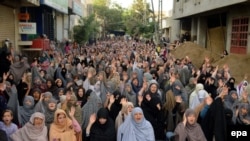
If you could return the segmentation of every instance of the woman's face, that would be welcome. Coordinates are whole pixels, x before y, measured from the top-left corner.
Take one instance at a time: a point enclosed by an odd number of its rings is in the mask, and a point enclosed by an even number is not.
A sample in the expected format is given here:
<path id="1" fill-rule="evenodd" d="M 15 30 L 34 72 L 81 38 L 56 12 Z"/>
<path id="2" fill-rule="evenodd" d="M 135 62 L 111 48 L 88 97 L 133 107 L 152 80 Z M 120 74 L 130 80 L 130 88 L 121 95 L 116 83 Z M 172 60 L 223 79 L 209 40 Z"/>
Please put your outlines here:
<path id="1" fill-rule="evenodd" d="M 84 93 L 83 94 L 83 89 L 79 89 L 78 92 L 78 96 L 83 97 Z"/>
<path id="2" fill-rule="evenodd" d="M 32 105 L 32 101 L 28 99 L 25 101 L 25 103 L 27 106 L 31 106 Z"/>
<path id="3" fill-rule="evenodd" d="M 58 114 L 57 118 L 58 122 L 60 125 L 64 125 L 64 124 L 66 120 L 66 115 L 62 113 Z"/>
<path id="4" fill-rule="evenodd" d="M 40 93 L 36 91 L 33 93 L 33 96 L 34 100 L 39 100 L 40 98 Z"/>
<path id="5" fill-rule="evenodd" d="M 129 114 L 130 113 L 131 113 L 134 107 L 130 105 L 129 105 L 127 110 Z"/>
<path id="6" fill-rule="evenodd" d="M 60 87 L 62 86 L 62 81 L 60 79 L 57 83 L 57 86 Z"/>
<path id="7" fill-rule="evenodd" d="M 249 111 L 245 108 L 241 108 L 240 111 L 241 109 L 241 114 L 244 115 L 246 115 L 248 112 Z"/>
<path id="8" fill-rule="evenodd" d="M 46 83 L 48 88 L 51 88 L 52 84 L 52 82 L 51 81 L 47 81 L 47 83 Z"/>
<path id="9" fill-rule="evenodd" d="M 222 87 L 224 84 L 222 80 L 220 78 L 218 81 L 219 87 Z"/>
<path id="10" fill-rule="evenodd" d="M 44 101 L 47 102 L 52 98 L 49 96 L 44 96 Z"/>
<path id="11" fill-rule="evenodd" d="M 52 102 L 48 104 L 48 106 L 50 110 L 54 110 L 56 107 L 56 103 L 55 103 Z"/>
<path id="12" fill-rule="evenodd" d="M 133 85 L 138 86 L 139 83 L 137 79 L 135 79 L 132 81 Z"/>
<path id="13" fill-rule="evenodd" d="M 34 119 L 34 123 L 33 123 L 35 127 L 41 127 L 43 123 L 43 119 L 39 118 L 40 117 L 35 117 Z"/>
<path id="14" fill-rule="evenodd" d="M 155 84 L 153 84 L 150 86 L 150 90 L 152 93 L 156 93 L 157 91 L 157 85 Z"/>
<path id="15" fill-rule="evenodd" d="M 126 89 L 127 92 L 130 92 L 131 91 L 131 87 L 127 85 L 125 89 Z"/>
<path id="16" fill-rule="evenodd" d="M 61 89 L 58 93 L 58 95 L 59 97 L 63 95 L 64 93 L 63 89 L 62 91 Z"/>
<path id="17" fill-rule="evenodd" d="M 4 112 L 2 119 L 5 124 L 8 125 L 10 124 L 13 118 L 13 117 L 11 113 L 12 112 Z"/>
<path id="18" fill-rule="evenodd" d="M 187 122 L 191 125 L 192 125 L 196 122 L 196 118 L 194 114 L 190 114 L 192 115 L 187 116 Z"/>
<path id="19" fill-rule="evenodd" d="M 134 116 L 133 116 L 136 123 L 140 123 L 143 117 L 143 114 L 139 112 L 137 113 L 135 113 Z"/>
<path id="20" fill-rule="evenodd" d="M 99 118 L 99 123 L 101 124 L 105 124 L 107 120 L 108 119 L 103 118 Z"/>
<path id="21" fill-rule="evenodd" d="M 98 78 L 101 82 L 103 80 L 103 76 L 104 75 L 100 74 L 99 73 Z"/>
<path id="22" fill-rule="evenodd" d="M 238 98 L 236 93 L 232 93 L 231 96 L 234 100 L 238 100 L 236 99 Z"/>

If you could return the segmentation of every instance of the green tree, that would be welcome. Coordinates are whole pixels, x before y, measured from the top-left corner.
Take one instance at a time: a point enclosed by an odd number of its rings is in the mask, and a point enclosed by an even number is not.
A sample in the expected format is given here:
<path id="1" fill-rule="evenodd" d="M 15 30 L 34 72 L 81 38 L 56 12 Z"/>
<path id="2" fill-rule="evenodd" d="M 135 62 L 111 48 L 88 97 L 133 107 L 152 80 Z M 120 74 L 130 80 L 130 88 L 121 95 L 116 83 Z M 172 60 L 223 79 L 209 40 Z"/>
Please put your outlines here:
<path id="1" fill-rule="evenodd" d="M 129 9 L 123 14 L 123 18 L 126 28 L 126 32 L 131 35 L 135 37 L 136 36 L 141 36 L 147 38 L 152 38 L 154 30 L 154 25 L 151 21 L 151 23 L 148 22 L 150 17 L 152 17 L 152 16 L 149 10 L 149 4 L 144 2 L 146 1 L 144 0 L 135 0 L 133 4 L 132 5 L 131 9 Z"/>
<path id="2" fill-rule="evenodd" d="M 125 28 L 122 18 L 122 16 L 124 9 L 119 5 L 115 3 L 110 3 L 110 0 L 94 0 L 94 10 L 96 17 L 101 23 L 102 30 L 103 32 L 104 37 L 106 32 L 107 33 L 108 31 L 121 30 L 121 29 L 124 30 Z"/>
<path id="3" fill-rule="evenodd" d="M 85 18 L 81 18 L 79 21 L 79 25 L 75 26 L 74 26 L 73 30 L 74 34 L 73 33 L 74 38 L 77 43 L 86 43 L 91 37 L 96 36 L 97 32 L 98 34 L 99 28 L 98 30 L 99 26 L 99 25 L 97 21 L 96 22 L 95 17 L 94 15 L 90 15 L 90 16 Z"/>

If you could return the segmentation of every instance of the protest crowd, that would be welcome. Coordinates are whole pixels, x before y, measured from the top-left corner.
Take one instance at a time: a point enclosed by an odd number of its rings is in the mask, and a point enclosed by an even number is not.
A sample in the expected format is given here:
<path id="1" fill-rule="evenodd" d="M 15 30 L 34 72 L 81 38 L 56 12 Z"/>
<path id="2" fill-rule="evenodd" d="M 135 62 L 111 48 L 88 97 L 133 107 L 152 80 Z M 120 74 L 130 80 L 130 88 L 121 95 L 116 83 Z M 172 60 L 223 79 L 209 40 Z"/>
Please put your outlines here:
<path id="1" fill-rule="evenodd" d="M 14 50 L 6 46 L 0 49 L 0 111 L 1 115 L 0 128 L 0 141 L 7 141 L 186 141 L 225 141 L 229 140 L 230 131 L 234 129 L 249 127 L 250 123 L 250 86 L 247 81 L 247 75 L 239 84 L 231 74 L 230 69 L 226 64 L 220 69 L 212 64 L 209 57 L 201 58 L 205 62 L 200 66 L 194 66 L 188 55 L 178 59 L 172 55 L 168 47 L 155 45 L 150 42 L 143 42 L 132 40 L 117 39 L 101 40 L 92 45 L 79 46 L 78 44 L 66 42 L 62 48 L 55 46 L 47 50 L 43 50 L 40 56 L 32 58 L 32 62 L 28 62 L 28 56 L 16 54 Z"/>

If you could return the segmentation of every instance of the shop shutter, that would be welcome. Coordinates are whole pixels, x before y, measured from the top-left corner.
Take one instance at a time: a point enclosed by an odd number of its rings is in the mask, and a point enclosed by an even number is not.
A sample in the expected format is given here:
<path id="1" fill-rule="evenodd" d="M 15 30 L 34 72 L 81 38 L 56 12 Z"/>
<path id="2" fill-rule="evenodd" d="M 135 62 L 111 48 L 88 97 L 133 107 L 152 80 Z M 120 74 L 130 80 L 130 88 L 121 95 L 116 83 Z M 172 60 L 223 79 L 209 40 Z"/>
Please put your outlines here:
<path id="1" fill-rule="evenodd" d="M 2 45 L 3 41 L 7 38 L 13 43 L 15 43 L 15 21 L 13 9 L 3 5 L 0 5 L 1 12 L 0 13 L 0 44 L 1 42 L 0 47 L 2 47 Z M 14 47 L 14 44 L 13 45 Z"/>

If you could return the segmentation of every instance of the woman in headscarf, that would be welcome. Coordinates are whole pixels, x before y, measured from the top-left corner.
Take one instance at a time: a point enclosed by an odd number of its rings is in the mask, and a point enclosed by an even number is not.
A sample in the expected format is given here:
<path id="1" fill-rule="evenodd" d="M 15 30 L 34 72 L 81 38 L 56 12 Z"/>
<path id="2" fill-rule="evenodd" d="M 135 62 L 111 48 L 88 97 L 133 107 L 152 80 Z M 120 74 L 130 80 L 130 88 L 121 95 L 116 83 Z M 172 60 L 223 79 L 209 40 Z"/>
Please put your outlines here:
<path id="1" fill-rule="evenodd" d="M 18 115 L 19 124 L 22 126 L 24 126 L 29 120 L 31 116 L 34 112 L 34 98 L 31 96 L 25 96 L 23 103 L 23 106 L 20 106 Z"/>
<path id="2" fill-rule="evenodd" d="M 76 135 L 74 134 L 81 132 L 81 130 L 80 126 L 74 118 L 74 116 L 73 116 L 75 111 L 73 109 L 70 113 L 70 117 L 71 115 L 72 120 L 68 117 L 64 110 L 58 109 L 57 109 L 54 115 L 54 121 L 51 125 L 50 128 L 49 137 L 49 141 L 77 141 Z"/>
<path id="3" fill-rule="evenodd" d="M 231 91 L 230 91 L 228 95 L 226 97 L 224 103 L 225 108 L 233 110 L 237 104 L 236 104 L 238 100 L 238 96 L 237 91 L 233 90 Z"/>
<path id="4" fill-rule="evenodd" d="M 37 88 L 32 90 L 30 95 L 34 98 L 35 106 L 39 101 L 41 96 L 41 92 L 40 89 Z"/>
<path id="5" fill-rule="evenodd" d="M 187 109 L 184 114 L 183 121 L 184 122 L 179 123 L 176 128 L 175 131 L 175 140 L 178 141 L 185 141 L 187 139 L 189 141 L 204 141 L 208 140 L 206 139 L 204 134 L 200 126 L 196 121 L 196 116 L 197 118 L 195 111 L 191 109 Z"/>
<path id="6" fill-rule="evenodd" d="M 37 104 L 36 103 L 35 110 L 36 112 L 40 112 L 44 114 L 45 113 L 45 109 L 48 102 L 52 97 L 52 93 L 50 92 L 44 92 L 46 93 L 42 93 L 40 100 Z"/>
<path id="7" fill-rule="evenodd" d="M 150 122 L 153 127 L 154 131 L 155 139 L 158 140 L 166 140 L 166 138 L 164 130 L 164 116 L 163 112 L 160 98 L 157 95 L 157 89 L 154 88 L 154 90 L 150 89 L 149 90 L 149 91 L 144 94 L 142 101 L 138 99 L 140 107 L 142 108 L 145 118 Z M 152 86 L 154 86 L 153 84 Z"/>
<path id="8" fill-rule="evenodd" d="M 55 94 L 54 98 L 59 101 L 61 96 L 64 95 L 64 88 L 58 88 L 56 92 L 56 96 Z"/>
<path id="9" fill-rule="evenodd" d="M 18 101 L 20 106 L 23 106 L 23 101 L 25 96 L 29 94 L 30 90 L 30 85 L 27 80 L 27 73 L 24 73 L 21 80 L 16 87 L 18 91 L 17 90 L 18 94 Z"/>
<path id="10" fill-rule="evenodd" d="M 133 90 L 137 95 L 138 93 L 141 89 L 143 87 L 139 86 L 139 79 L 137 78 L 133 78 L 131 82 L 131 85 Z"/>
<path id="11" fill-rule="evenodd" d="M 174 130 L 179 122 L 183 121 L 182 120 L 183 115 L 185 111 L 185 102 L 182 101 L 181 96 L 174 96 L 172 90 L 170 90 L 166 92 L 166 101 L 163 106 L 163 110 L 165 122 L 165 127 L 167 138 L 167 139 L 171 139 L 171 138 L 174 134 L 173 135 Z"/>
<path id="12" fill-rule="evenodd" d="M 102 107 L 102 103 L 100 98 L 91 90 L 87 90 L 86 94 L 89 93 L 90 93 L 90 97 L 89 95 L 88 98 L 86 99 L 88 99 L 87 103 L 83 106 L 82 110 L 83 116 L 82 115 L 83 121 L 82 128 L 83 130 L 86 129 L 87 126 L 89 122 L 89 118 L 91 114 L 96 113 L 97 113 L 98 110 Z"/>
<path id="13" fill-rule="evenodd" d="M 132 90 L 132 87 L 130 83 L 126 83 L 125 86 L 124 91 L 122 95 L 124 95 L 127 99 L 129 101 L 133 103 L 133 105 L 136 105 L 137 98 L 136 95 L 137 97 L 136 93 Z"/>
<path id="14" fill-rule="evenodd" d="M 97 113 L 97 118 L 95 113 L 90 116 L 89 123 L 86 129 L 87 141 L 107 141 L 115 141 L 116 139 L 115 125 L 113 121 L 109 116 L 108 110 L 105 108 L 100 108 Z"/>
<path id="15" fill-rule="evenodd" d="M 106 73 L 104 71 L 100 71 L 97 76 L 98 81 L 100 81 L 100 97 L 102 101 L 102 103 L 105 103 L 107 96 L 106 97 L 107 93 L 107 80 Z"/>
<path id="16" fill-rule="evenodd" d="M 79 104 L 81 108 L 86 104 L 87 100 L 86 93 L 85 94 L 85 89 L 83 87 L 79 87 L 76 94 L 78 106 Z"/>
<path id="17" fill-rule="evenodd" d="M 87 77 L 84 82 L 83 84 L 83 88 L 86 90 L 90 89 L 94 90 L 94 86 L 96 82 L 95 76 L 96 74 L 96 70 L 95 69 L 91 67 L 92 68 L 89 68 L 87 73 Z"/>
<path id="18" fill-rule="evenodd" d="M 193 102 L 195 98 L 198 94 L 198 93 L 200 90 L 204 90 L 204 85 L 200 83 L 198 83 L 195 88 L 195 89 L 191 94 L 189 98 L 189 108 L 193 108 L 193 109 L 196 107 L 192 107 L 194 102 Z"/>
<path id="19" fill-rule="evenodd" d="M 108 80 L 113 82 L 115 85 L 115 89 L 117 89 L 120 83 L 120 75 L 117 71 L 117 67 L 115 65 L 111 65 L 111 72 L 108 78 Z"/>
<path id="20" fill-rule="evenodd" d="M 189 106 L 192 110 L 193 109 L 197 108 L 197 106 L 198 106 L 202 103 L 203 103 L 205 98 L 209 96 L 207 92 L 204 90 L 199 90 L 194 97 L 192 101 Z"/>
<path id="21" fill-rule="evenodd" d="M 47 127 L 49 131 L 50 128 L 50 124 L 52 124 L 54 119 L 54 114 L 57 109 L 57 100 L 56 100 L 53 98 L 51 98 L 47 103 L 45 109 L 45 114 L 44 112 L 45 118 L 45 124 Z"/>
<path id="22" fill-rule="evenodd" d="M 47 134 L 47 127 L 45 125 L 45 116 L 41 113 L 37 112 L 33 114 L 32 115 L 29 121 L 29 122 L 26 123 L 25 126 L 24 126 L 11 135 L 11 139 L 14 141 L 48 141 Z"/>
<path id="23" fill-rule="evenodd" d="M 241 103 L 239 107 L 237 107 L 237 108 L 234 112 L 233 121 L 235 124 L 236 125 L 242 125 L 240 126 L 245 125 L 250 125 L 250 113 L 249 115 L 250 108 L 249 104 L 243 103 L 242 104 Z"/>
<path id="24" fill-rule="evenodd" d="M 46 83 L 42 82 L 42 79 L 41 78 L 37 76 L 38 77 L 35 77 L 33 81 L 33 85 L 32 88 L 36 89 L 36 88 L 40 89 L 42 93 L 46 92 L 47 88 L 47 87 Z"/>
<path id="25" fill-rule="evenodd" d="M 56 84 L 57 88 L 64 88 L 64 85 L 62 79 L 58 78 L 55 80 L 55 86 Z"/>
<path id="26" fill-rule="evenodd" d="M 123 105 L 121 110 L 116 118 L 115 123 L 116 130 L 117 132 L 120 125 L 121 125 L 130 114 L 132 111 L 134 107 L 133 103 L 131 102 L 124 102 L 126 103 L 122 104 Z"/>
<path id="27" fill-rule="evenodd" d="M 56 94 L 58 88 L 56 86 L 54 80 L 49 78 L 49 79 L 46 80 L 47 90 L 47 91 L 51 92 L 54 98 L 56 98 L 57 95 Z"/>
<path id="28" fill-rule="evenodd" d="M 77 99 L 75 95 L 71 95 L 69 100 L 67 100 L 65 110 L 66 114 L 70 117 L 69 114 L 72 108 L 75 108 L 76 111 L 74 115 L 75 118 L 80 125 L 82 124 L 82 111 L 80 107 L 81 106 L 77 104 Z"/>
<path id="29" fill-rule="evenodd" d="M 118 129 L 117 137 L 117 141 L 155 141 L 154 132 L 153 128 L 149 121 L 146 120 L 143 113 L 142 109 L 138 107 L 137 107 L 133 109 L 131 115 L 128 116 L 125 121 Z"/>
<path id="30" fill-rule="evenodd" d="M 110 95 L 109 99 L 109 103 L 107 109 L 108 107 L 109 113 L 109 114 L 112 120 L 115 121 L 116 118 L 118 114 L 122 107 L 121 103 L 120 103 L 122 98 L 125 98 L 125 96 L 121 96 L 121 95 L 120 91 L 117 90 L 115 91 Z"/>

